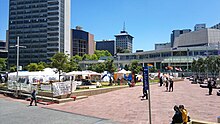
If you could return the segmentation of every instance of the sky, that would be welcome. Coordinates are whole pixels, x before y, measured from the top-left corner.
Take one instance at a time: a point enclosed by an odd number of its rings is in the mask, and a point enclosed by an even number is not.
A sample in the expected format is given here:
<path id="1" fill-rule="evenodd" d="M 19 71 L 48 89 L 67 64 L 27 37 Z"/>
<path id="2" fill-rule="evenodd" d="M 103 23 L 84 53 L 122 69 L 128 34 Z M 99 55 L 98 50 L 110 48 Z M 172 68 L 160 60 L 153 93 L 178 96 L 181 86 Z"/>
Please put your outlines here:
<path id="1" fill-rule="evenodd" d="M 124 21 L 125 23 L 126 31 L 134 37 L 133 44 L 133 53 L 137 50 L 154 50 L 154 43 L 165 43 L 170 42 L 170 35 L 172 30 L 181 29 L 193 29 L 195 24 L 206 23 L 206 27 L 210 27 L 220 22 L 220 0 L 71 0 L 71 28 L 75 28 L 77 26 L 81 26 L 84 30 L 89 32 L 95 36 L 95 41 L 104 40 L 115 39 L 114 35 L 119 33 L 123 29 Z M 0 40 L 6 40 L 6 31 L 8 27 L 9 0 L 1 0 L 0 5 Z"/>

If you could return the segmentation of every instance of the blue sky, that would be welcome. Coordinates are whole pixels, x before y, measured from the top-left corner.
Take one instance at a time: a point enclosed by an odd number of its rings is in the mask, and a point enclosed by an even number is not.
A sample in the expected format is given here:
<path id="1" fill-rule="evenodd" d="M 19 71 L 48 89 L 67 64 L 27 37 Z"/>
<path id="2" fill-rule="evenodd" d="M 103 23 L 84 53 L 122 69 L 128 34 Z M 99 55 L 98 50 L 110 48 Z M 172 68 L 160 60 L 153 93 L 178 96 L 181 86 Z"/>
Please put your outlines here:
<path id="1" fill-rule="evenodd" d="M 164 43 L 170 41 L 170 35 L 173 29 L 193 29 L 194 25 L 201 23 L 206 23 L 208 27 L 212 26 L 220 22 L 220 0 L 71 0 L 72 5 L 71 12 L 71 27 L 74 28 L 78 25 L 84 28 L 84 30 L 89 32 L 95 35 L 95 40 L 115 39 L 114 35 L 119 33 L 123 28 L 124 21 L 126 25 L 126 31 L 134 37 L 133 46 L 133 51 L 138 49 L 149 50 L 154 50 L 154 43 Z M 8 6 L 9 0 L 1 0 L 0 9 L 1 22 L 0 25 L 0 39 L 5 40 L 6 35 L 5 31 L 8 26 Z"/>

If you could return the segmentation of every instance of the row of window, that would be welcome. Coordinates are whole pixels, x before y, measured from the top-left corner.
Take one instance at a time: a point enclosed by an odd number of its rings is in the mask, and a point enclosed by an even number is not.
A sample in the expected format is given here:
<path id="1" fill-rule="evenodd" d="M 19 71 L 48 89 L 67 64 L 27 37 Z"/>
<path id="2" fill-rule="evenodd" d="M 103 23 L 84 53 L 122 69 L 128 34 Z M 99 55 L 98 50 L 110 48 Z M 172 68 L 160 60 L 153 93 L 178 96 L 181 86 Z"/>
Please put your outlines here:
<path id="1" fill-rule="evenodd" d="M 162 54 L 158 53 L 151 54 L 141 55 L 122 55 L 118 58 L 120 58 L 120 60 L 124 60 L 137 59 L 153 58 L 167 57 L 171 57 L 171 55 L 172 57 L 171 52 L 168 52 L 164 53 L 160 53 Z M 201 56 L 214 55 L 218 55 L 218 51 L 216 50 L 209 50 L 208 52 L 206 51 L 193 51 L 189 52 L 189 54 L 187 55 L 191 56 L 195 56 L 199 55 Z M 178 52 L 180 53 L 173 54 L 173 56 L 187 56 L 186 51 L 184 53 L 184 51 L 182 52 Z"/>

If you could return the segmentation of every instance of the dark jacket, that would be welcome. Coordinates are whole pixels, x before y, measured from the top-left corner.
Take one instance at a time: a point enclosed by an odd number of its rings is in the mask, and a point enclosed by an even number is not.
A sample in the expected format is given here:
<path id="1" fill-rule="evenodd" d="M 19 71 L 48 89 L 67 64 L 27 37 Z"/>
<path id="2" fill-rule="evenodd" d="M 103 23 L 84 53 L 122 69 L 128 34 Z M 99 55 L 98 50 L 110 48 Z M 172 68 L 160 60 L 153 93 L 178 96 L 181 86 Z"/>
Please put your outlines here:
<path id="1" fill-rule="evenodd" d="M 36 91 L 34 90 L 31 94 L 31 98 L 34 99 L 36 99 Z"/>
<path id="2" fill-rule="evenodd" d="M 182 123 L 183 121 L 182 117 L 182 113 L 178 111 L 176 111 L 172 119 L 173 119 L 172 122 L 172 124 L 178 123 Z"/>

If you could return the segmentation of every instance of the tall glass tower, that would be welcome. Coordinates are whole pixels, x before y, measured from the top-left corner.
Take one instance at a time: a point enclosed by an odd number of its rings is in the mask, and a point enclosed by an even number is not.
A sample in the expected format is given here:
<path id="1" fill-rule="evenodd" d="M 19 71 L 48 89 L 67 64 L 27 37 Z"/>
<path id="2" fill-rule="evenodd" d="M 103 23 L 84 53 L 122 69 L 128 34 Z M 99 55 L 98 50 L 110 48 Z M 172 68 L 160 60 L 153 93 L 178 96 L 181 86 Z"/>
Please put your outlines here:
<path id="1" fill-rule="evenodd" d="M 17 54 L 16 51 L 16 47 L 9 47 L 17 45 L 17 37 L 19 37 L 19 44 L 22 46 L 26 46 L 26 48 L 20 48 L 20 55 L 19 60 L 20 65 L 24 66 L 30 63 L 36 63 L 41 61 L 45 62 L 49 62 L 51 57 L 58 52 L 63 52 L 71 55 L 70 50 L 70 0 L 10 0 L 9 7 L 9 34 L 8 57 L 8 62 L 9 66 L 16 65 L 16 58 Z"/>

